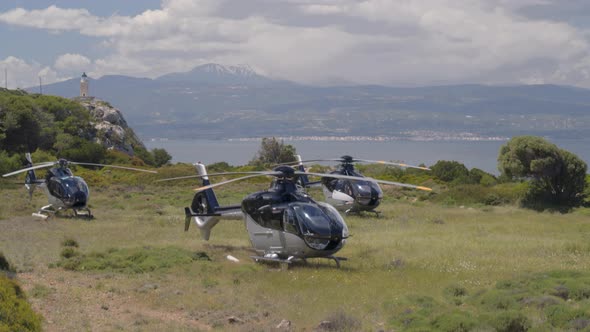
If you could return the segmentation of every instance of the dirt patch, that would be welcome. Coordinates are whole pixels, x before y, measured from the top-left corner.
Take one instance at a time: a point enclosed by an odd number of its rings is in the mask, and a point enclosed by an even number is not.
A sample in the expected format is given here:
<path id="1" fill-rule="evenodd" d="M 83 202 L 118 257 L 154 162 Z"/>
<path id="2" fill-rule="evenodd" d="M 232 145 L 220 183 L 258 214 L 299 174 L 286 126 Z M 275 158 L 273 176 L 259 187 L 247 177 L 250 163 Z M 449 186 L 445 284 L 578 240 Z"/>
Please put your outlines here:
<path id="1" fill-rule="evenodd" d="M 162 328 L 182 328 L 202 330 L 211 330 L 210 326 L 191 317 L 189 312 L 181 309 L 171 310 L 160 310 L 152 308 L 143 303 L 134 290 L 128 288 L 130 284 L 125 280 L 116 280 L 124 277 L 108 275 L 91 275 L 66 271 L 59 269 L 48 269 L 44 271 L 21 273 L 16 277 L 28 294 L 33 288 L 41 286 L 48 288 L 49 292 L 46 296 L 40 297 L 28 296 L 35 310 L 43 315 L 45 320 L 43 326 L 46 331 L 80 330 L 81 327 L 90 330 L 140 329 L 145 330 L 150 330 Z M 108 285 L 121 284 L 117 289 Z"/>

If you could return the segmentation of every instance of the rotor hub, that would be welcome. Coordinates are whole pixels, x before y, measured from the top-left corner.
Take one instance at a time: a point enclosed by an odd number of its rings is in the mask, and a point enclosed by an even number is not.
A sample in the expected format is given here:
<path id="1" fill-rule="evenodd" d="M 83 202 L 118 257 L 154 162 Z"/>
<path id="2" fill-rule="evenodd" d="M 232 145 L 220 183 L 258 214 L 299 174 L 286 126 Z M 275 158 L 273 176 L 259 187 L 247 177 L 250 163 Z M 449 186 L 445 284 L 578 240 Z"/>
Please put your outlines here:
<path id="1" fill-rule="evenodd" d="M 293 178 L 295 175 L 295 171 L 292 167 L 286 166 L 279 166 L 273 169 L 275 170 L 273 171 L 283 173 L 279 175 L 277 175 L 277 177 L 288 178 Z"/>

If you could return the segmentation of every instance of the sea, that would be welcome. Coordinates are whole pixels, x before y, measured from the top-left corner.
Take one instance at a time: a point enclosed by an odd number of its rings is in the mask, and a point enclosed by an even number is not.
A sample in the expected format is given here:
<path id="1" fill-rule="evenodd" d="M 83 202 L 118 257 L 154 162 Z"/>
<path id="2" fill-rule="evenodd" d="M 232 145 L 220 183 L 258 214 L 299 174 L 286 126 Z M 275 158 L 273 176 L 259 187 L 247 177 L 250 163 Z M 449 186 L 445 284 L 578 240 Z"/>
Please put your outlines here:
<path id="1" fill-rule="evenodd" d="M 373 140 L 303 140 L 297 139 L 293 140 L 285 139 L 283 143 L 293 145 L 303 159 L 314 159 L 337 158 L 347 154 L 360 159 L 381 160 L 399 162 L 415 165 L 423 164 L 431 166 L 440 160 L 452 160 L 460 162 L 469 168 L 478 168 L 493 174 L 499 174 L 497 166 L 497 159 L 500 147 L 507 142 L 503 140 L 486 141 L 478 140 L 474 141 L 464 140 L 447 141 Z M 199 161 L 206 164 L 224 161 L 231 165 L 244 165 L 254 158 L 260 147 L 260 140 L 245 139 L 212 140 L 200 139 L 143 139 L 147 149 L 164 148 L 173 157 L 172 162 L 194 163 Z M 561 139 L 549 140 L 558 146 L 575 154 L 590 165 L 590 138 L 573 140 Z"/>

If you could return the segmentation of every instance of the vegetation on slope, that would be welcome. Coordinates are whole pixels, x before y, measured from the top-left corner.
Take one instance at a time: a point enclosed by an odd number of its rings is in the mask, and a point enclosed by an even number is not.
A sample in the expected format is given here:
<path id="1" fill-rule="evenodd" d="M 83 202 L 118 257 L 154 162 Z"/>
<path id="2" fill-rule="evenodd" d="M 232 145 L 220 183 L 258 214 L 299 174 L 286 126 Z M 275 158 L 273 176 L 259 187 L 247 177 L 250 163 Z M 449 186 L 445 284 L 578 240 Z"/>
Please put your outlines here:
<path id="1" fill-rule="evenodd" d="M 36 159 L 35 162 L 55 160 L 57 158 L 64 158 L 70 160 L 97 163 L 109 162 L 115 160 L 133 164 L 145 164 L 157 167 L 164 165 L 171 160 L 171 156 L 163 149 L 155 149 L 150 152 L 139 145 L 134 146 L 135 156 L 122 156 L 115 151 L 108 151 L 101 145 L 93 141 L 98 134 L 89 111 L 76 101 L 60 97 L 27 93 L 20 90 L 9 90 L 1 89 L 0 94 L 0 173 L 5 173 L 16 169 L 23 165 L 25 152 L 42 151 L 49 159 Z"/>
<path id="2" fill-rule="evenodd" d="M 34 312 L 29 304 L 23 291 L 19 285 L 7 276 L 15 271 L 10 265 L 4 255 L 0 251 L 0 331 L 41 331 L 41 316 Z"/>

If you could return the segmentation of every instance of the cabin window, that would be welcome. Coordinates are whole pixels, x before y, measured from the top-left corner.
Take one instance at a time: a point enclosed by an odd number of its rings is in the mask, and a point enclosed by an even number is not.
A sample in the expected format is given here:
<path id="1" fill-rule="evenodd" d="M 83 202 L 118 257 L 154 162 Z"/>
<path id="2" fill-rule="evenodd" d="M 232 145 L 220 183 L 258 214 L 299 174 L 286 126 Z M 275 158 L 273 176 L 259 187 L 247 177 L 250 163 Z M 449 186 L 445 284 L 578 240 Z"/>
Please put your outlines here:
<path id="1" fill-rule="evenodd" d="M 48 186 L 49 191 L 55 196 L 59 198 L 63 198 L 65 193 L 63 189 L 62 185 L 59 181 L 54 179 L 50 179 Z"/>
<path id="2" fill-rule="evenodd" d="M 276 209 L 269 205 L 259 208 L 260 217 L 259 215 L 259 222 L 261 226 L 277 230 L 283 230 L 283 209 Z"/>
<path id="3" fill-rule="evenodd" d="M 291 208 L 287 208 L 283 213 L 283 221 L 284 231 L 295 234 L 299 233 L 297 220 L 294 212 Z"/>

